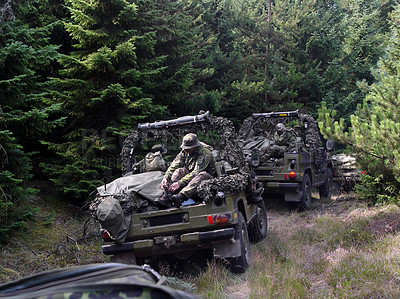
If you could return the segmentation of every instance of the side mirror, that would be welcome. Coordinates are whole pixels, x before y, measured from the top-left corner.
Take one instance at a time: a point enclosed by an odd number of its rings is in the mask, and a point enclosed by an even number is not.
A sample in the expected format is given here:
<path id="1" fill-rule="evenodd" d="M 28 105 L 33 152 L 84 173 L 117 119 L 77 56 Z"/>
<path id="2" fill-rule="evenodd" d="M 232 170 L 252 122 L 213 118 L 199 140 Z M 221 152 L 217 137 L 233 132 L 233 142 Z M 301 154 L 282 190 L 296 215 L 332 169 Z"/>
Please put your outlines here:
<path id="1" fill-rule="evenodd" d="M 334 147 L 334 141 L 332 139 L 328 139 L 326 142 L 326 147 L 327 151 L 331 151 Z"/>

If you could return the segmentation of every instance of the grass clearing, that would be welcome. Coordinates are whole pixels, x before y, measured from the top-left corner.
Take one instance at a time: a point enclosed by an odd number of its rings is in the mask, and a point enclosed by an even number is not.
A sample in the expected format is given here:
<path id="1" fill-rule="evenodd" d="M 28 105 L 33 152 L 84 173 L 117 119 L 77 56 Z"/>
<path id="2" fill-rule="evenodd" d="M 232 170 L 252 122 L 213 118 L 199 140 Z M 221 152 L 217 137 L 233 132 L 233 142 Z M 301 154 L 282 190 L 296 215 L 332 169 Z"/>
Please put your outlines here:
<path id="1" fill-rule="evenodd" d="M 269 231 L 267 239 L 260 243 L 252 246 L 252 265 L 245 274 L 230 280 L 228 275 L 213 283 L 219 283 L 218 293 L 203 292 L 204 286 L 198 287 L 197 292 L 205 298 L 373 298 L 377 297 L 396 298 L 400 297 L 400 228 L 399 224 L 400 208 L 394 205 L 379 207 L 369 207 L 357 201 L 338 201 L 324 202 L 320 201 L 309 211 L 296 212 L 281 209 L 269 210 Z M 202 281 L 204 275 L 210 276 L 211 272 L 201 273 L 198 279 Z M 223 277 L 218 273 L 213 273 L 212 277 Z"/>
<path id="2" fill-rule="evenodd" d="M 209 260 L 208 265 L 196 267 L 188 262 L 186 268 L 175 267 L 173 263 L 161 260 L 158 271 L 168 277 L 169 285 L 175 288 L 196 293 L 202 297 L 211 299 L 232 298 L 395 298 L 400 297 L 400 208 L 394 205 L 370 207 L 356 200 L 333 200 L 328 202 L 316 200 L 315 205 L 308 211 L 295 211 L 285 207 L 268 207 L 269 232 L 265 241 L 251 245 L 251 266 L 245 274 L 234 275 L 220 262 Z M 9 244 L 0 248 L 2 255 L 0 263 L 0 282 L 10 281 L 29 274 L 62 267 L 108 261 L 100 252 L 100 241 L 95 224 L 85 225 L 88 218 L 65 204 L 44 200 L 40 205 L 39 212 L 34 222 L 10 240 Z"/>

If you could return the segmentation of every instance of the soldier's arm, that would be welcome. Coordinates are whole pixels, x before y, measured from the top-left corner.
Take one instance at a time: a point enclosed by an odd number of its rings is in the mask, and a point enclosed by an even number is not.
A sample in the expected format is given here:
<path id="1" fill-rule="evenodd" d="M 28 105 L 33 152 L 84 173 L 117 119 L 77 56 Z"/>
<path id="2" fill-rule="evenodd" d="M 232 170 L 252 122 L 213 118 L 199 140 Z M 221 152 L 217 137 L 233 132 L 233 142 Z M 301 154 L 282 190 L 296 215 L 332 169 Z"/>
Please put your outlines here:
<path id="1" fill-rule="evenodd" d="M 194 168 L 193 171 L 184 176 L 179 182 L 179 186 L 183 187 L 187 185 L 193 178 L 201 172 L 206 170 L 208 166 L 211 161 L 211 156 L 203 154 L 199 156 L 197 160 Z"/>
<path id="2" fill-rule="evenodd" d="M 172 175 L 175 170 L 179 168 L 184 166 L 184 162 L 185 158 L 183 151 L 181 151 L 175 158 L 172 163 L 171 163 L 164 176 L 167 180 L 170 180 Z"/>

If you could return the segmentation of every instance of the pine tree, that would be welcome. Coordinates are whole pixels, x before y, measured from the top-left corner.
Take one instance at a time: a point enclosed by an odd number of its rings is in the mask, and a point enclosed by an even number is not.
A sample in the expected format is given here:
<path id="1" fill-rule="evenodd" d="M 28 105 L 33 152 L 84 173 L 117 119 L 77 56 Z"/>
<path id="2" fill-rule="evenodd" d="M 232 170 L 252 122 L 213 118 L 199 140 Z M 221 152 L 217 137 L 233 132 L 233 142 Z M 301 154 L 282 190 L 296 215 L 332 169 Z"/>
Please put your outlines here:
<path id="1" fill-rule="evenodd" d="M 316 102 L 321 96 L 320 86 L 321 80 L 318 60 L 312 56 L 307 46 L 312 33 L 318 30 L 320 24 L 315 22 L 313 13 L 315 6 L 314 1 L 256 1 L 249 0 L 245 1 L 221 1 L 221 6 L 226 12 L 233 38 L 232 50 L 236 55 L 235 60 L 230 64 L 231 69 L 228 76 L 224 90 L 227 99 L 222 103 L 222 110 L 239 110 L 244 112 L 245 116 L 252 112 L 259 111 L 269 111 L 273 109 L 295 109 L 311 102 Z"/>
<path id="2" fill-rule="evenodd" d="M 400 103 L 400 53 L 399 49 L 400 41 L 400 4 L 391 15 L 391 32 L 385 56 L 379 61 L 378 68 L 373 71 L 376 82 L 370 85 L 364 82 L 359 86 L 366 90 L 367 95 L 362 104 L 358 105 L 357 109 L 350 119 L 351 123 L 347 132 L 347 125 L 342 117 L 339 121 L 332 121 L 336 114 L 336 110 L 330 111 L 324 103 L 319 111 L 320 126 L 325 136 L 334 138 L 340 142 L 350 145 L 352 150 L 359 154 L 358 161 L 363 169 L 367 169 L 367 174 L 374 179 L 364 181 L 364 187 L 371 187 L 371 181 L 377 180 L 382 186 L 374 200 L 392 198 L 400 195 L 400 117 L 398 110 Z"/>
<path id="3" fill-rule="evenodd" d="M 154 95 L 154 103 L 168 106 L 168 115 L 179 116 L 187 114 L 196 114 L 201 110 L 209 110 L 213 113 L 219 110 L 219 94 L 217 89 L 221 86 L 215 86 L 215 75 L 218 65 L 216 59 L 218 48 L 214 34 L 210 29 L 209 21 L 215 21 L 209 14 L 211 9 L 210 2 L 198 1 L 156 1 L 142 0 L 137 2 L 138 8 L 138 29 L 141 34 L 152 33 L 155 41 L 155 56 L 164 58 L 163 64 L 164 68 L 157 81 L 153 83 L 156 87 L 149 92 Z"/>
<path id="4" fill-rule="evenodd" d="M 35 191 L 29 187 L 28 181 L 32 178 L 32 161 L 40 158 L 41 145 L 39 141 L 56 127 L 63 124 L 63 118 L 58 115 L 60 105 L 52 102 L 50 91 L 52 90 L 51 82 L 48 78 L 58 55 L 56 46 L 50 44 L 49 40 L 54 24 L 41 23 L 36 17 L 38 2 L 34 1 L 29 3 L 7 0 L 0 9 L 0 66 L 1 70 L 0 77 L 0 199 L 0 242 L 4 241 L 15 229 L 23 226 L 25 221 L 32 213 L 25 203 L 28 196 Z M 37 163 L 33 163 L 36 170 Z"/>
<path id="5" fill-rule="evenodd" d="M 65 142 L 47 143 L 49 147 L 60 155 L 61 159 L 43 166 L 52 176 L 52 180 L 66 195 L 79 200 L 87 199 L 89 193 L 102 183 L 102 177 L 106 176 L 110 179 L 110 169 L 116 170 L 121 141 L 117 134 L 122 134 L 145 118 L 156 117 L 164 112 L 164 107 L 153 103 L 153 96 L 149 91 L 155 88 L 154 84 L 163 69 L 160 65 L 164 58 L 155 56 L 155 40 L 152 32 L 141 33 L 138 27 L 138 12 L 136 4 L 123 0 L 111 0 L 85 1 L 71 0 L 66 3 L 71 16 L 63 24 L 73 40 L 72 46 L 74 51 L 61 57 L 59 61 L 62 67 L 59 78 L 54 79 L 58 91 L 54 96 L 68 115 L 68 125 L 64 133 Z"/>
<path id="6" fill-rule="evenodd" d="M 337 37 L 336 41 L 339 43 L 339 47 L 333 47 L 336 54 L 331 60 L 328 66 L 324 69 L 323 94 L 323 99 L 329 107 L 338 111 L 340 117 L 344 117 L 348 121 L 350 116 L 365 96 L 365 92 L 357 87 L 357 81 L 366 80 L 368 84 L 373 83 L 375 79 L 370 72 L 384 52 L 385 44 L 385 35 L 388 29 L 387 18 L 388 9 L 393 5 L 393 1 L 388 1 L 384 2 L 377 0 L 372 1 L 358 0 L 343 0 L 339 1 L 335 1 L 335 9 L 330 9 L 337 20 L 333 23 L 330 23 Z"/>

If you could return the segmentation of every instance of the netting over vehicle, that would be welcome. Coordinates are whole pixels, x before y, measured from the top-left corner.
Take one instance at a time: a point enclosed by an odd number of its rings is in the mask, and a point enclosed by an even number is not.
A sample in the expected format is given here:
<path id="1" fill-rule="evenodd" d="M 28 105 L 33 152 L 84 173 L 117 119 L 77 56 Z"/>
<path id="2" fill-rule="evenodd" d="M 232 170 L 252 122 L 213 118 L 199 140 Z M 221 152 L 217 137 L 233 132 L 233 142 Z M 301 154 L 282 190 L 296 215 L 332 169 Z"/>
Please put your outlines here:
<path id="1" fill-rule="evenodd" d="M 271 138 L 275 132 L 275 128 L 278 123 L 282 123 L 289 127 L 294 127 L 295 125 L 299 125 L 302 132 L 302 136 L 304 143 L 308 145 L 308 150 L 318 152 L 320 147 L 322 146 L 322 139 L 319 132 L 318 124 L 312 116 L 307 114 L 297 113 L 293 113 L 288 116 L 281 116 L 267 117 L 259 116 L 257 117 L 251 116 L 245 119 L 239 131 L 238 136 L 241 146 L 243 146 L 247 141 L 256 136 L 263 136 L 269 138 Z"/>
<path id="2" fill-rule="evenodd" d="M 130 171 L 129 166 L 132 155 L 138 148 L 142 144 L 146 142 L 156 141 L 166 146 L 168 150 L 179 150 L 179 143 L 184 135 L 188 133 L 196 133 L 200 140 L 212 146 L 214 150 L 218 150 L 222 158 L 230 163 L 233 167 L 242 169 L 246 166 L 245 161 L 240 149 L 237 144 L 237 135 L 232 122 L 222 117 L 210 117 L 210 122 L 194 123 L 186 125 L 145 130 L 135 130 L 125 139 L 121 153 L 122 167 L 122 173 L 124 174 Z M 173 147 L 171 149 L 171 143 Z"/>

